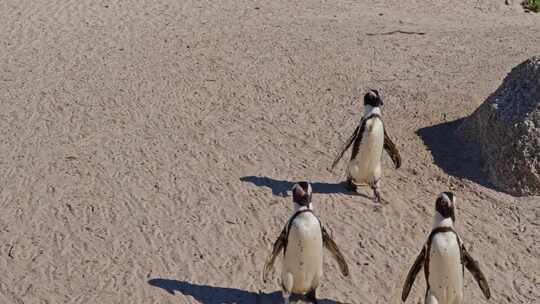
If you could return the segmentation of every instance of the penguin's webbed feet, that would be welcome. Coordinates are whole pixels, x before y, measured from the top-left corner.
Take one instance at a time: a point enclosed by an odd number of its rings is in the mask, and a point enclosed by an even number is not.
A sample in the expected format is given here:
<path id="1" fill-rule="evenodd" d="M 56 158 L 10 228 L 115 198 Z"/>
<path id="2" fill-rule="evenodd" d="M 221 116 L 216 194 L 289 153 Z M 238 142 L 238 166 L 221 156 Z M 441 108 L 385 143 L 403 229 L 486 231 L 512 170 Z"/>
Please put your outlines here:
<path id="1" fill-rule="evenodd" d="M 283 304 L 289 304 L 290 302 L 289 297 L 290 299 L 290 293 L 287 293 L 283 292 L 282 295 L 283 300 Z"/>
<path id="2" fill-rule="evenodd" d="M 383 202 L 382 198 L 381 197 L 380 193 L 377 188 L 373 187 L 374 199 L 375 203 L 382 204 Z"/>
<path id="3" fill-rule="evenodd" d="M 316 304 L 318 303 L 316 297 L 316 290 L 315 288 L 311 290 L 306 294 L 306 297 L 311 303 Z"/>
<path id="4" fill-rule="evenodd" d="M 357 192 L 357 185 L 354 184 L 351 178 L 348 178 L 345 183 L 345 185 L 344 185 L 346 190 L 352 192 Z"/>

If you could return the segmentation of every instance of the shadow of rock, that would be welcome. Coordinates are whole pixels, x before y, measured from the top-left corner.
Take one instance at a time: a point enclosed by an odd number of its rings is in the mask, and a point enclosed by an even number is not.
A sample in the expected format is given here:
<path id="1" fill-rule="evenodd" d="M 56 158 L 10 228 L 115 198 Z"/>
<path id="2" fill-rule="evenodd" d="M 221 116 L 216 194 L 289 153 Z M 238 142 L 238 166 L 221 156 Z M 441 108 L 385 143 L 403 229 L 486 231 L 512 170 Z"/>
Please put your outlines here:
<path id="1" fill-rule="evenodd" d="M 259 187 L 266 187 L 272 189 L 272 194 L 278 196 L 285 197 L 289 196 L 287 192 L 291 190 L 295 182 L 283 180 L 278 180 L 267 177 L 251 176 L 244 176 L 239 179 L 244 182 L 249 182 Z M 338 193 L 350 195 L 356 195 L 371 199 L 370 197 L 360 193 L 356 193 L 352 192 L 346 190 L 344 182 L 336 183 L 332 183 L 310 182 L 311 184 L 313 193 L 324 194 L 336 194 Z"/>
<path id="2" fill-rule="evenodd" d="M 492 183 L 490 183 L 483 171 L 483 166 L 479 146 L 472 142 L 466 142 L 459 136 L 458 129 L 465 119 L 463 118 L 457 120 L 419 129 L 416 132 L 432 154 L 435 164 L 441 168 L 446 173 L 455 177 L 467 179 L 486 187 L 496 189 Z"/>
<path id="3" fill-rule="evenodd" d="M 206 304 L 263 304 L 280 303 L 282 302 L 281 293 L 280 291 L 269 293 L 259 293 L 251 292 L 239 289 L 231 288 L 216 287 L 207 285 L 200 285 L 187 282 L 167 279 L 156 278 L 148 281 L 148 284 L 163 289 L 171 294 L 178 292 L 184 295 L 192 297 L 201 303 Z M 325 299 L 317 301 L 321 304 L 346 304 L 331 300 Z M 295 296 L 290 299 L 296 301 L 302 297 Z"/>

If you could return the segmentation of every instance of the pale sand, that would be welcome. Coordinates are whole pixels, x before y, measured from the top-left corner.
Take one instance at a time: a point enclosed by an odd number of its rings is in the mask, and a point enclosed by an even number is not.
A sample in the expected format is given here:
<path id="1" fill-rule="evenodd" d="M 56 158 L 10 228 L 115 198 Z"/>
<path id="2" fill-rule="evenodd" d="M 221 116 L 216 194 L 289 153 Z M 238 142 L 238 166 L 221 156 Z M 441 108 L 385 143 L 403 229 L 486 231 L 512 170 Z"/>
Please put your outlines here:
<path id="1" fill-rule="evenodd" d="M 261 269 L 271 246 L 291 212 L 291 198 L 280 195 L 298 180 L 307 179 L 314 182 L 316 210 L 349 260 L 352 277 L 342 278 L 334 261 L 327 255 L 320 295 L 324 303 L 398 303 L 402 283 L 430 229 L 434 200 L 438 192 L 450 189 L 458 195 L 458 229 L 490 280 L 494 303 L 536 303 L 540 297 L 540 198 L 516 198 L 491 189 L 478 172 L 477 156 L 454 141 L 450 132 L 457 124 L 448 123 L 469 115 L 499 84 L 512 67 L 540 51 L 540 15 L 524 13 L 517 2 L 507 7 L 502 0 L 417 1 L 413 0 L 355 1 L 180 1 L 139 3 L 134 1 L 0 1 L 0 236 L 0 303 L 270 303 L 279 300 L 279 260 L 268 284 L 261 281 Z M 361 97 L 368 87 L 382 87 L 386 100 L 384 119 L 404 158 L 403 168 L 395 172 L 387 155 L 381 194 L 391 203 L 377 212 L 369 197 L 345 195 L 337 184 L 343 177 L 343 162 L 333 173 L 327 169 L 343 141 L 351 134 L 362 112 Z M 466 303 L 487 303 L 470 274 L 466 274 Z M 407 303 L 421 303 L 425 289 L 421 273 Z M 395 31 L 424 31 L 424 35 L 411 34 L 367 35 Z M 371 198 L 368 188 L 360 191 Z"/>

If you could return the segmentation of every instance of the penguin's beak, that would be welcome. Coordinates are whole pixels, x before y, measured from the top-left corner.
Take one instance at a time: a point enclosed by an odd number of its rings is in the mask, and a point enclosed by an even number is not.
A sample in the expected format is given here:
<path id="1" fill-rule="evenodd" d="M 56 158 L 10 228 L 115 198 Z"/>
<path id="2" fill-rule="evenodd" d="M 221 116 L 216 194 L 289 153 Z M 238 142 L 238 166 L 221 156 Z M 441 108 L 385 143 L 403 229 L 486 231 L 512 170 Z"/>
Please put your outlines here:
<path id="1" fill-rule="evenodd" d="M 304 192 L 304 193 L 301 197 L 298 203 L 303 206 L 308 206 L 310 202 L 309 201 L 309 196 L 308 194 Z"/>
<path id="2" fill-rule="evenodd" d="M 380 106 L 383 106 L 384 104 L 383 99 L 379 92 L 377 91 L 379 90 L 372 90 L 380 101 Z"/>
<path id="3" fill-rule="evenodd" d="M 293 189 L 293 193 L 299 198 L 303 197 L 305 194 L 305 193 L 301 187 L 299 186 L 298 186 Z"/>
<path id="4" fill-rule="evenodd" d="M 296 184 L 293 188 L 293 200 L 294 202 L 299 204 L 302 205 L 302 201 L 303 202 L 306 195 L 306 193 L 302 188 L 300 185 Z"/>

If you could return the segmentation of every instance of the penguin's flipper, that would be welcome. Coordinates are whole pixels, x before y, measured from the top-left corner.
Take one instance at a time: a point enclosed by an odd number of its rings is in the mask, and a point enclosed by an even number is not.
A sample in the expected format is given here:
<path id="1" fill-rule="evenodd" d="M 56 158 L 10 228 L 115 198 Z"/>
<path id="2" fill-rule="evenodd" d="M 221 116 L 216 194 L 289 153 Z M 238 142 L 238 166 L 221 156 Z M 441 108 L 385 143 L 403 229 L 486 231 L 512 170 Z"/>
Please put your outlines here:
<path id="1" fill-rule="evenodd" d="M 402 301 L 405 302 L 409 294 L 416 277 L 418 273 L 422 268 L 424 264 L 426 256 L 426 246 L 424 246 L 422 250 L 418 256 L 417 257 L 413 265 L 409 271 L 405 282 L 403 287 L 402 294 Z"/>
<path id="2" fill-rule="evenodd" d="M 391 158 L 397 170 L 401 167 L 401 157 L 399 152 L 397 148 L 386 132 L 386 129 L 384 129 L 384 144 L 383 146 L 384 148 Z"/>
<path id="3" fill-rule="evenodd" d="M 264 266 L 263 273 L 263 281 L 266 282 L 268 274 L 272 268 L 274 263 L 277 256 L 281 251 L 281 250 L 285 248 L 287 240 L 287 226 L 285 226 L 277 239 L 274 243 L 273 245 L 273 249 L 271 255 L 268 257 Z"/>
<path id="4" fill-rule="evenodd" d="M 340 151 L 340 152 L 335 159 L 332 164 L 331 169 L 333 169 L 341 159 L 345 153 L 358 136 L 359 136 L 360 126 L 357 126 L 357 127 L 350 138 L 347 141 L 344 146 Z"/>
<path id="5" fill-rule="evenodd" d="M 344 276 L 348 276 L 349 274 L 349 269 L 346 261 L 344 256 L 343 255 L 340 251 L 337 245 L 333 240 L 326 230 L 322 225 L 321 227 L 323 243 L 324 247 L 328 249 L 332 254 L 336 260 L 339 266 L 340 270 Z"/>
<path id="6" fill-rule="evenodd" d="M 486 278 L 480 269 L 478 262 L 473 259 L 471 255 L 467 252 L 466 248 L 462 245 L 463 262 L 468 271 L 472 274 L 475 280 L 476 280 L 486 299 L 490 299 L 491 295 L 489 287 Z"/>

